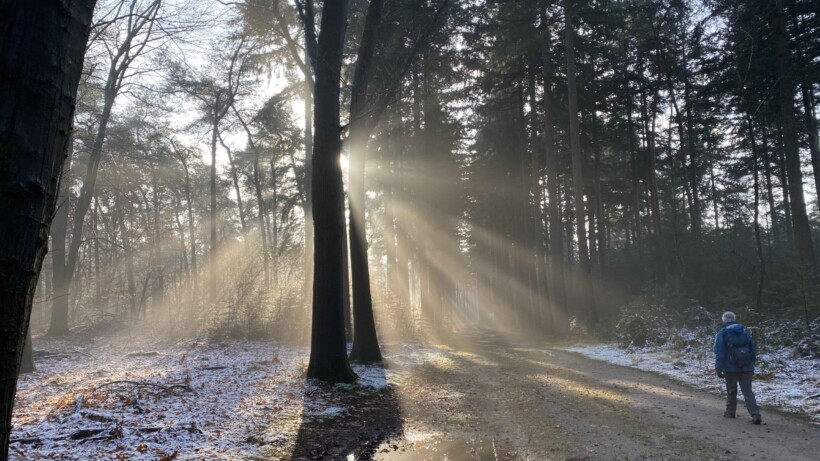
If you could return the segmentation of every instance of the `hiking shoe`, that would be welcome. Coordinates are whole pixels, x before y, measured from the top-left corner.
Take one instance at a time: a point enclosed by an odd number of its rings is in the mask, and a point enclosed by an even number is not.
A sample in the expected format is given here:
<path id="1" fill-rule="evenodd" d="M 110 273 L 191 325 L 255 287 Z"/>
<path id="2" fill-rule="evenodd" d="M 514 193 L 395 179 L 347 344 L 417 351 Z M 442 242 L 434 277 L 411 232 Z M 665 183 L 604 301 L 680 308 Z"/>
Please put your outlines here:
<path id="1" fill-rule="evenodd" d="M 752 416 L 752 424 L 759 425 L 762 423 L 762 419 L 760 415 L 758 414 Z"/>
<path id="2" fill-rule="evenodd" d="M 730 413 L 728 410 L 726 411 L 725 411 L 723 415 L 725 418 L 729 418 L 733 419 L 735 418 L 735 414 Z"/>

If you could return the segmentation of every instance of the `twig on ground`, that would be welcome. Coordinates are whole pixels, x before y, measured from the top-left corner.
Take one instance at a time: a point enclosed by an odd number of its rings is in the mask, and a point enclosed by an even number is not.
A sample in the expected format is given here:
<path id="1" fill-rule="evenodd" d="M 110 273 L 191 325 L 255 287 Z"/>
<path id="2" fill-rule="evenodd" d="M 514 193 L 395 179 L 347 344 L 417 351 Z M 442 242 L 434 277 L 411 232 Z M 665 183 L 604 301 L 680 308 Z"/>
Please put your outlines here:
<path id="1" fill-rule="evenodd" d="M 170 392 L 177 389 L 188 391 L 193 391 L 190 385 L 185 383 L 173 383 L 168 385 L 146 382 L 123 380 L 118 380 L 104 383 L 96 387 L 95 390 L 97 390 L 104 387 L 122 385 L 129 385 L 139 387 L 151 387 L 160 389 L 166 392 Z"/>
<path id="2" fill-rule="evenodd" d="M 159 352 L 155 351 L 139 351 L 137 352 L 130 353 L 125 356 L 126 357 L 130 358 L 137 357 L 153 357 L 161 355 Z"/>

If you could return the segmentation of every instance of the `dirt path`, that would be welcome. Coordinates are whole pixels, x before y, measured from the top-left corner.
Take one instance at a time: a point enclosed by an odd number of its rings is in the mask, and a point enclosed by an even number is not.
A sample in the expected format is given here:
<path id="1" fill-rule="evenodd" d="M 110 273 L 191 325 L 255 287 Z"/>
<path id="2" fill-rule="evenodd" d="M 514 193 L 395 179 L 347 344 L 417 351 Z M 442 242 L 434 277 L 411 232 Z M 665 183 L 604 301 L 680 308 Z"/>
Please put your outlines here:
<path id="1" fill-rule="evenodd" d="M 523 459 L 546 460 L 726 459 L 791 460 L 815 459 L 820 448 L 820 429 L 800 417 L 763 408 L 764 426 L 753 426 L 741 406 L 736 420 L 722 418 L 724 398 L 689 388 L 657 375 L 584 358 L 578 354 L 540 347 L 518 347 L 490 337 L 475 337 L 443 354 L 441 359 L 403 370 L 401 384 L 381 402 L 372 401 L 365 411 L 346 423 L 344 427 L 361 427 L 356 420 L 377 422 L 380 428 L 362 436 L 362 430 L 356 431 L 359 447 L 349 459 L 412 460 L 512 460 Z M 338 430 L 332 434 L 335 446 L 347 437 Z M 326 428 L 312 427 L 309 438 L 319 437 Z M 327 459 L 334 459 L 333 451 L 317 451 Z"/>

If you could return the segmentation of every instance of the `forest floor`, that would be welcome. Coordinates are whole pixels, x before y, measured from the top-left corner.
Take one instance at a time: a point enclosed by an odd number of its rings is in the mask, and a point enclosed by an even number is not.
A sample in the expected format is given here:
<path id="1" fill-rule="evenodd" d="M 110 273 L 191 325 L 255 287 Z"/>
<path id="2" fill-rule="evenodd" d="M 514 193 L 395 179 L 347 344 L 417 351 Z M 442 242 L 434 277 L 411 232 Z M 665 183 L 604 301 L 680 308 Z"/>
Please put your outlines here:
<path id="1" fill-rule="evenodd" d="M 11 459 L 118 460 L 279 459 L 478 460 L 770 459 L 814 459 L 820 446 L 820 428 L 806 417 L 763 406 L 764 426 L 752 426 L 741 405 L 736 420 L 723 419 L 723 397 L 715 393 L 696 389 L 662 375 L 590 359 L 575 352 L 539 345 L 512 343 L 492 334 L 463 334 L 458 344 L 428 347 L 405 343 L 384 345 L 388 368 L 355 367 L 361 378 L 357 384 L 331 386 L 304 381 L 308 348 L 257 341 L 208 342 L 188 340 L 167 345 L 144 339 L 124 341 L 120 337 L 52 339 L 35 339 L 39 371 L 21 377 L 16 404 Z"/>

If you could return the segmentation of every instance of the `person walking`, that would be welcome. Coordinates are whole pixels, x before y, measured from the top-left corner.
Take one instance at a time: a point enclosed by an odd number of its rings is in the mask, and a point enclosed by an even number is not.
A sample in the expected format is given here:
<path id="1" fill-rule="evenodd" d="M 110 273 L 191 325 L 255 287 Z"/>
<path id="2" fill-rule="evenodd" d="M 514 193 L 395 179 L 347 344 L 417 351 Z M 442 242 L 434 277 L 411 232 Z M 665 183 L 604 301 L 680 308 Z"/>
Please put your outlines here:
<path id="1" fill-rule="evenodd" d="M 736 418 L 737 396 L 738 384 L 743 395 L 746 407 L 752 418 L 752 423 L 757 425 L 761 424 L 762 420 L 752 388 L 752 381 L 756 356 L 756 349 L 751 336 L 741 324 L 737 323 L 735 314 L 731 312 L 725 312 L 722 316 L 723 326 L 717 334 L 714 345 L 715 363 L 715 370 L 718 377 L 725 380 L 727 393 L 727 402 L 724 417 L 729 418 Z"/>

